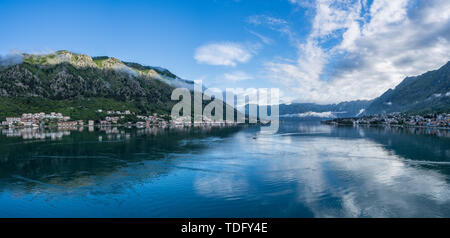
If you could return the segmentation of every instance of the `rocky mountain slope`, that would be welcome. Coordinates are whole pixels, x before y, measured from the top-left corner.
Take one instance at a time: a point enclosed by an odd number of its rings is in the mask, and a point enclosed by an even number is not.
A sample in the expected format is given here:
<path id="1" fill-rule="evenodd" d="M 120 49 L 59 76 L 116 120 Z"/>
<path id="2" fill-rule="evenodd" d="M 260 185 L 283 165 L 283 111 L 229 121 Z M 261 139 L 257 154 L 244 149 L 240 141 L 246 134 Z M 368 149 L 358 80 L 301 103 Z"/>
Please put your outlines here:
<path id="1" fill-rule="evenodd" d="M 364 113 L 365 115 L 398 112 L 414 112 L 418 113 L 437 112 L 450 112 L 450 61 L 438 70 L 430 71 L 419 76 L 405 78 L 395 89 L 390 89 L 371 103 Z"/>
<path id="2" fill-rule="evenodd" d="M 2 99 L 0 105 L 0 113 L 5 114 L 11 113 L 18 114 L 27 110 L 42 110 L 36 101 L 43 105 L 47 105 L 49 110 L 57 110 L 51 107 L 53 102 L 63 108 L 66 101 L 67 106 L 84 108 L 85 105 L 106 106 L 102 109 L 122 109 L 128 107 L 141 112 L 148 112 L 169 113 L 174 103 L 170 98 L 173 88 L 177 86 L 193 87 L 193 82 L 181 79 L 166 69 L 141 65 L 136 63 L 125 62 L 109 57 L 92 57 L 82 54 L 77 54 L 67 51 L 58 51 L 50 54 L 40 55 L 23 54 L 21 60 L 12 64 L 0 64 L 0 95 Z M 75 107 L 73 111 L 79 110 Z"/>

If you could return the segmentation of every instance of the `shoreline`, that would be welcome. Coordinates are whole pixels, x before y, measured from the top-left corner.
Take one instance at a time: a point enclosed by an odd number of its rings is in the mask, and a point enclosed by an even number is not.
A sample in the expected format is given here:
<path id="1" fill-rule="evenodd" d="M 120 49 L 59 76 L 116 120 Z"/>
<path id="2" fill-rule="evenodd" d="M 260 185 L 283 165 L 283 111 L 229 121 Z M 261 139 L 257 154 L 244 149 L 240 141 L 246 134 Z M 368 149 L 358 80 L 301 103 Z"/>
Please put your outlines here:
<path id="1" fill-rule="evenodd" d="M 331 123 L 323 122 L 322 120 L 321 124 L 324 124 L 332 126 L 341 126 L 356 127 L 360 126 L 369 127 L 388 127 L 407 128 L 418 128 L 429 129 L 446 130 L 450 130 L 450 127 L 444 127 L 426 126 L 422 126 L 404 125 L 394 125 L 376 124 L 353 124 L 353 125 L 341 123 Z"/>
<path id="2" fill-rule="evenodd" d="M 122 127 L 139 129 L 154 128 L 158 128 L 162 129 L 167 128 L 179 128 L 202 127 L 228 127 L 247 126 L 250 124 L 246 123 L 206 123 L 196 124 L 192 123 L 192 124 L 159 125 L 144 126 L 142 127 L 135 124 L 123 124 L 93 125 L 86 125 L 66 126 L 62 127 L 58 126 L 41 126 L 37 127 L 29 126 L 4 126 L 0 125 L 0 129 L 36 129 L 34 130 L 43 129 L 62 129 L 60 130 L 69 129 L 92 128 L 105 128 Z"/>

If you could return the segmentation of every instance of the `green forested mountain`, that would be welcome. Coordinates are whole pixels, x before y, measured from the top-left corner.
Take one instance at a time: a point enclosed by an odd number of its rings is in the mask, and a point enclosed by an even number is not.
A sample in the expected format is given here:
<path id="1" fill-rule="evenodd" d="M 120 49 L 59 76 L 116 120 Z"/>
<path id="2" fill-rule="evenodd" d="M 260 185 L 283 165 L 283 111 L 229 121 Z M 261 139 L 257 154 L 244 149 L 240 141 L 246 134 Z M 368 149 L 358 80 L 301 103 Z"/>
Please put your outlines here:
<path id="1" fill-rule="evenodd" d="M 93 112 L 98 109 L 111 110 L 129 109 L 135 111 L 149 113 L 153 112 L 162 113 L 168 113 L 175 102 L 169 100 L 174 86 L 192 86 L 192 82 L 180 79 L 168 70 L 156 67 L 143 66 L 137 63 L 123 62 L 117 59 L 108 57 L 92 57 L 82 54 L 77 54 L 66 51 L 59 51 L 45 55 L 34 55 L 24 54 L 22 60 L 14 65 L 0 66 L 0 119 L 6 116 L 19 115 L 24 112 L 59 111 L 78 119 L 86 119 L 94 117 Z"/>
<path id="2" fill-rule="evenodd" d="M 395 89 L 390 89 L 382 95 L 374 100 L 366 110 L 364 114 L 378 114 L 396 112 L 414 112 L 418 113 L 437 112 L 450 112 L 450 61 L 438 70 L 430 71 L 419 76 L 405 78 Z"/>

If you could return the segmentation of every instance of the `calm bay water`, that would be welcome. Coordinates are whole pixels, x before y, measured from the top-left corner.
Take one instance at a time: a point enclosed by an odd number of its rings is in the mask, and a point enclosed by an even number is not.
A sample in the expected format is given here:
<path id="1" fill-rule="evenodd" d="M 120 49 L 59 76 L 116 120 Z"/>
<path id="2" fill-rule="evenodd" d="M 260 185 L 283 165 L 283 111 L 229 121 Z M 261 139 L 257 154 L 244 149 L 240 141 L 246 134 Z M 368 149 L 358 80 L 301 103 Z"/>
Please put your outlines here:
<path id="1" fill-rule="evenodd" d="M 279 133 L 274 135 L 261 135 L 258 128 L 223 128 L 182 130 L 132 129 L 119 128 L 100 131 L 45 132 L 4 130 L 0 136 L 0 217 L 450 217 L 450 140 L 448 131 L 434 131 L 419 129 L 402 129 L 333 127 L 313 122 L 288 122 L 282 124 Z"/>

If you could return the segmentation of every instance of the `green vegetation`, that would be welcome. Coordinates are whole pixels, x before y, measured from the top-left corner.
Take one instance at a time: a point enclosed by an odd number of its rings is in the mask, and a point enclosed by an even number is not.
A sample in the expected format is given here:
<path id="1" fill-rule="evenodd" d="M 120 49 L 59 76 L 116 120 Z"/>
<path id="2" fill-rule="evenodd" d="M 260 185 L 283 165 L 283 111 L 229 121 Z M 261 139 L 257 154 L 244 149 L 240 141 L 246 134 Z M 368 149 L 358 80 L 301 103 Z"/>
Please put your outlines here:
<path id="1" fill-rule="evenodd" d="M 121 62 L 123 63 L 127 66 L 129 67 L 137 70 L 144 73 L 148 73 L 151 70 L 153 70 L 159 74 L 171 78 L 176 78 L 178 77 L 169 71 L 169 70 L 156 67 L 146 66 L 141 65 L 141 64 L 130 62 Z"/>
<path id="2" fill-rule="evenodd" d="M 67 50 L 58 50 L 60 51 L 56 51 L 55 54 L 73 54 L 73 53 Z"/>
<path id="3" fill-rule="evenodd" d="M 24 62 L 27 63 L 32 64 L 36 64 L 45 65 L 47 62 L 47 56 L 35 55 L 29 55 L 25 57 L 24 58 Z"/>
<path id="4" fill-rule="evenodd" d="M 92 58 L 95 64 L 100 68 L 102 67 L 102 62 L 108 59 L 110 57 L 104 56 L 97 56 L 99 57 L 94 57 Z"/>

